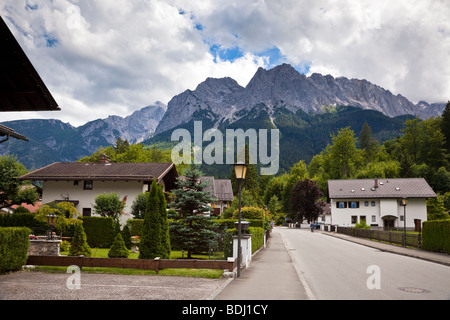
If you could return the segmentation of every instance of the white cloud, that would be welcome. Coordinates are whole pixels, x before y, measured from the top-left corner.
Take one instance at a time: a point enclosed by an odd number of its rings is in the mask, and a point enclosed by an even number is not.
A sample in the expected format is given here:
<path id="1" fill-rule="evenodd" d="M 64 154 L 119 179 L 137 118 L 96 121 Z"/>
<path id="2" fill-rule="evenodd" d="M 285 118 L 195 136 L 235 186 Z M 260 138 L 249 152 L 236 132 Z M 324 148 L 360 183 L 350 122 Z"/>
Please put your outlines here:
<path id="1" fill-rule="evenodd" d="M 450 100 L 450 41 L 449 2 L 445 0 L 387 1 L 268 0 L 264 1 L 194 0 L 147 1 L 67 0 L 6 0 L 0 9 L 2 15 L 59 104 L 62 111 L 33 115 L 56 118 L 76 125 L 112 114 L 126 116 L 134 110 L 159 100 L 166 103 L 175 95 L 187 89 L 193 89 L 208 77 L 232 77 L 245 87 L 259 66 L 266 67 L 270 64 L 269 57 L 258 56 L 256 52 L 277 52 L 285 61 L 294 65 L 309 67 L 309 71 L 353 78 L 364 78 L 393 92 L 402 94 L 414 102 L 422 99 L 430 102 Z M 212 44 L 218 44 L 226 48 L 240 47 L 243 56 L 230 62 L 212 56 L 209 51 Z M 1 120 L 19 119 L 30 114 L 4 113 Z"/>

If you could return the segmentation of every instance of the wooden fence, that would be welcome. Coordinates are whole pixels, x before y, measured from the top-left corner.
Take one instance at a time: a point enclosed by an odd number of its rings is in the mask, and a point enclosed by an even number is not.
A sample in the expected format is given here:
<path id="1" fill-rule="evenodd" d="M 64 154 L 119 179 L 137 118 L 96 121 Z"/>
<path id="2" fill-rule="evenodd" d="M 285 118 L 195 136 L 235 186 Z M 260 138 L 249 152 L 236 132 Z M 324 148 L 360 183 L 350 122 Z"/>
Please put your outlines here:
<path id="1" fill-rule="evenodd" d="M 403 245 L 405 236 L 403 232 L 397 231 L 397 232 L 378 230 L 371 230 L 337 226 L 337 232 L 343 234 L 363 238 L 385 242 L 392 244 L 396 244 Z M 421 233 L 406 233 L 406 246 L 421 248 Z"/>
<path id="2" fill-rule="evenodd" d="M 75 265 L 81 268 L 86 267 L 97 267 L 120 268 L 131 268 L 153 270 L 157 272 L 161 269 L 168 268 L 186 268 L 209 269 L 227 269 L 232 271 L 237 267 L 237 263 L 236 259 L 230 258 L 227 260 L 207 260 L 185 259 L 176 259 L 172 260 L 168 259 L 161 259 L 157 258 L 152 260 L 148 259 L 107 258 L 97 258 L 81 256 L 47 256 L 29 255 L 27 262 L 28 265 L 63 266 L 68 266 Z"/>

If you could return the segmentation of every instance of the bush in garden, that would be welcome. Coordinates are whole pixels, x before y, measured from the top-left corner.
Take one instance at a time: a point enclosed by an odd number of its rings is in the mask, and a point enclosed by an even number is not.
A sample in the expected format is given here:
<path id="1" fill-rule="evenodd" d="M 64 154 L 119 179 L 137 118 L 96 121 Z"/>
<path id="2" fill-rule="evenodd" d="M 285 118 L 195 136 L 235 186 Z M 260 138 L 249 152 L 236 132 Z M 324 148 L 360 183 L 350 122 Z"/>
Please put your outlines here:
<path id="1" fill-rule="evenodd" d="M 28 251 L 29 247 L 29 236 L 32 231 L 28 228 L 24 227 L 8 227 L 4 228 L 0 228 L 0 273 L 18 270 L 24 265 L 26 264 Z"/>
<path id="2" fill-rule="evenodd" d="M 241 218 L 244 219 L 264 219 L 265 217 L 265 213 L 264 209 L 255 207 L 242 207 L 241 210 Z M 238 219 L 238 210 L 239 209 L 235 210 L 233 214 L 233 218 Z"/>
<path id="3" fill-rule="evenodd" d="M 434 251 L 438 252 L 442 251 L 450 255 L 450 220 L 437 220 L 433 221 L 423 221 L 422 238 L 422 249 L 429 251 Z"/>
<path id="4" fill-rule="evenodd" d="M 130 252 L 125 245 L 124 241 L 121 234 L 119 233 L 118 233 L 108 253 L 108 257 L 111 258 L 128 258 Z"/>
<path id="5" fill-rule="evenodd" d="M 72 241 L 69 252 L 69 256 L 75 256 L 82 255 L 90 257 L 92 255 L 92 251 L 87 242 L 87 238 L 82 224 L 77 224 L 74 233 L 74 237 L 73 235 Z"/>

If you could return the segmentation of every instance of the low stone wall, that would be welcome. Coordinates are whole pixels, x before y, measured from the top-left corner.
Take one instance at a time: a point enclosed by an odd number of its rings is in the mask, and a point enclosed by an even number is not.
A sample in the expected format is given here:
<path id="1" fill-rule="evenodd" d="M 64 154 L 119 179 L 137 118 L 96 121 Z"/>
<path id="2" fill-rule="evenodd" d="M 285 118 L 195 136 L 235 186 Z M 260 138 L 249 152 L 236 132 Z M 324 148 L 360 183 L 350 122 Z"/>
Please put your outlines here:
<path id="1" fill-rule="evenodd" d="M 43 240 L 37 239 L 39 240 L 30 240 L 30 244 L 28 254 L 30 256 L 59 256 L 60 254 L 60 248 L 61 240 Z"/>

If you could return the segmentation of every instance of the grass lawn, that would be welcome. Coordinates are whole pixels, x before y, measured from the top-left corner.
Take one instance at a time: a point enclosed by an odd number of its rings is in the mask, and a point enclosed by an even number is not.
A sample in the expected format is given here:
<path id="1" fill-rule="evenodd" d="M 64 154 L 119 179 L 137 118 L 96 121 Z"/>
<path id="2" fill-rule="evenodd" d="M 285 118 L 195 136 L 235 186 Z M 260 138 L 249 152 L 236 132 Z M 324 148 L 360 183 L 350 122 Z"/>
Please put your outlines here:
<path id="1" fill-rule="evenodd" d="M 160 269 L 158 273 L 153 270 L 147 270 L 128 268 L 103 268 L 83 267 L 81 272 L 96 273 L 103 273 L 129 275 L 154 275 L 177 276 L 199 277 L 210 278 L 220 278 L 223 272 L 221 269 L 203 269 L 181 268 L 174 268 Z M 33 269 L 51 272 L 66 272 L 67 268 L 66 267 L 44 266 L 38 266 Z M 92 257 L 104 258 L 108 258 L 108 248 L 92 248 Z M 170 259 L 177 259 L 182 257 L 182 251 L 172 251 Z M 209 259 L 208 255 L 197 254 L 199 255 L 193 255 L 193 259 Z M 138 259 L 139 253 L 131 253 L 128 259 Z M 223 259 L 223 253 L 217 253 L 212 259 Z M 61 251 L 61 255 L 68 255 L 68 252 Z"/>

